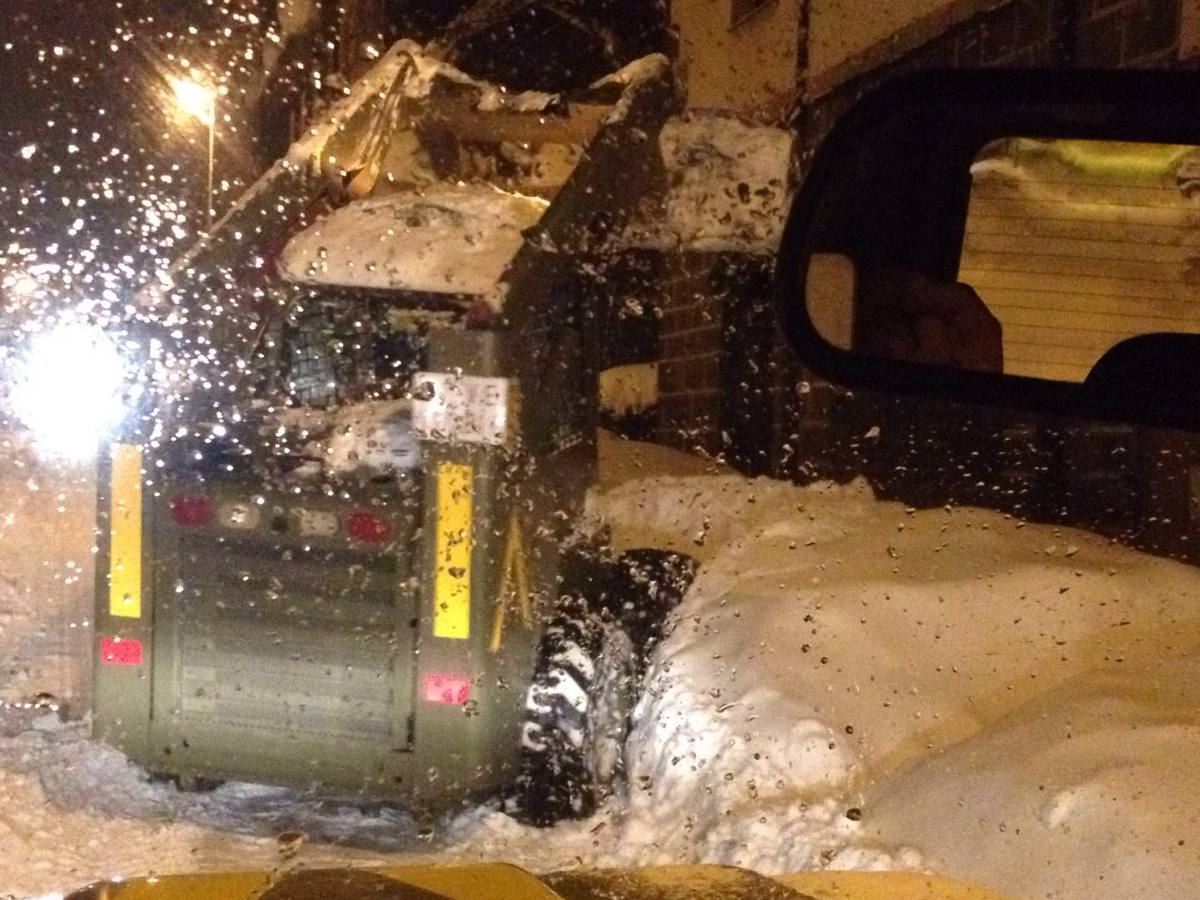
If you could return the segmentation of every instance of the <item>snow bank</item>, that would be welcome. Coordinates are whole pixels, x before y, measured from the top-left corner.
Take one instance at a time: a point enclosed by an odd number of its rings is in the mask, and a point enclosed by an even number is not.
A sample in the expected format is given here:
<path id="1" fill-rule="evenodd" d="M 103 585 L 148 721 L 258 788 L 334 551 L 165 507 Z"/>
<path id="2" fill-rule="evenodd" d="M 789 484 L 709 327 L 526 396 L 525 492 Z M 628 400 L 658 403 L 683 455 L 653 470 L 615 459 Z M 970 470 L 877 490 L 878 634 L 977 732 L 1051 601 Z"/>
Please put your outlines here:
<path id="1" fill-rule="evenodd" d="M 366 288 L 483 295 L 495 286 L 522 243 L 522 231 L 539 222 L 547 201 L 506 192 L 484 185 L 438 185 L 419 193 L 404 192 L 354 202 L 336 210 L 288 242 L 279 261 L 281 276 L 290 281 L 313 284 L 349 285 Z"/>
<path id="2" fill-rule="evenodd" d="M 1194 568 L 1136 553 L 1084 532 L 1024 524 L 989 511 L 966 509 L 914 511 L 874 500 L 863 486 L 802 488 L 739 476 L 660 478 L 620 485 L 595 499 L 592 512 L 616 523 L 616 538 L 624 543 L 659 542 L 694 552 L 705 564 L 666 641 L 629 746 L 630 792 L 625 840 L 641 840 L 656 860 L 708 859 L 775 871 L 808 866 L 922 865 L 1020 896 L 1092 897 L 1183 896 L 1200 880 L 1200 859 L 1185 850 L 1200 841 L 1200 775 L 1185 763 L 1199 727 L 1200 578 Z"/>
<path id="3" fill-rule="evenodd" d="M 1147 897 L 1163 900 L 1194 899 L 1200 879 L 1200 783 L 1192 751 L 1200 736 L 1200 653 L 1181 649 L 1197 640 L 1194 630 L 1156 658 L 1119 662 L 1078 675 L 1033 700 L 965 742 L 927 758 L 894 778 L 867 788 L 863 830 L 877 839 L 920 846 L 929 867 L 1002 885 L 1014 896 L 1061 898 L 1065 900 Z"/>

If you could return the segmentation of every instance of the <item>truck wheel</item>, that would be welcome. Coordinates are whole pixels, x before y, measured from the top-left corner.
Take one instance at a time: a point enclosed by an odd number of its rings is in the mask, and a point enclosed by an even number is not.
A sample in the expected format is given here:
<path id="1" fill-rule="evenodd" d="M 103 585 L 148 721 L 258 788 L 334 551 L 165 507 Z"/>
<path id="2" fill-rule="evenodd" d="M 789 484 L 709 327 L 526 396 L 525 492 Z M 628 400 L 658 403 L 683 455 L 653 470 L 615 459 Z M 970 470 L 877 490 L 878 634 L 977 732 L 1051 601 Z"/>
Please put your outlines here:
<path id="1" fill-rule="evenodd" d="M 541 641 L 535 672 L 527 695 L 521 737 L 521 762 L 508 811 L 522 823 L 544 827 L 562 819 L 588 817 L 608 793 L 623 768 L 623 749 L 637 695 L 638 677 L 637 652 L 627 632 L 620 626 L 592 615 L 562 616 L 548 626 Z"/>
<path id="2" fill-rule="evenodd" d="M 616 574 L 612 593 L 618 602 L 612 611 L 640 650 L 639 661 L 642 670 L 647 665 L 654 649 L 664 636 L 673 612 L 680 603 L 695 577 L 698 567 L 696 560 L 685 554 L 651 548 L 641 548 L 623 552 L 615 563 Z"/>

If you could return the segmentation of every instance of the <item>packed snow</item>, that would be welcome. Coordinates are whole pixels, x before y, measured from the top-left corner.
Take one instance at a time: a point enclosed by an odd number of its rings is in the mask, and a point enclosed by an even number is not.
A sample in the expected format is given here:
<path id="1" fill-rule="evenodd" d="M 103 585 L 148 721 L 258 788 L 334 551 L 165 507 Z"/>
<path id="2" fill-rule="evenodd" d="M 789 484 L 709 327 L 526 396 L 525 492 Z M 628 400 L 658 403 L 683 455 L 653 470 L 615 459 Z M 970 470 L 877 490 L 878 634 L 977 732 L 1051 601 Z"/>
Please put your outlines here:
<path id="1" fill-rule="evenodd" d="M 663 210 L 656 211 L 656 217 L 635 223 L 624 238 L 630 244 L 668 249 L 677 247 L 696 252 L 732 251 L 760 255 L 772 254 L 777 250 L 790 200 L 790 172 L 793 137 L 786 129 L 745 123 L 727 114 L 694 112 L 667 120 L 659 136 L 660 153 L 670 182 Z"/>
<path id="2" fill-rule="evenodd" d="M 281 254 L 280 269 L 284 279 L 302 283 L 345 285 L 379 289 L 482 295 L 494 288 L 523 241 L 522 231 L 538 223 L 547 205 L 546 200 L 507 192 L 484 184 L 435 185 L 419 193 L 402 192 L 353 202 L 333 212 L 292 239 Z"/>
<path id="3" fill-rule="evenodd" d="M 812 867 L 932 869 L 1017 896 L 1070 898 L 1185 897 L 1200 880 L 1200 774 L 1190 762 L 1200 723 L 1200 580 L 1194 568 L 1129 550 L 1089 533 L 1022 522 L 992 511 L 956 507 L 918 511 L 875 499 L 865 484 L 804 486 L 746 478 L 714 463 L 658 447 L 604 439 L 601 483 L 590 497 L 586 520 L 607 524 L 618 547 L 654 545 L 691 552 L 702 567 L 654 658 L 628 746 L 626 783 L 592 819 L 541 830 L 525 828 L 488 805 L 462 811 L 426 829 L 393 805 L 360 807 L 276 788 L 231 784 L 207 794 L 180 794 L 89 739 L 85 722 L 10 708 L 0 724 L 0 890 L 24 896 L 65 889 L 97 877 L 201 869 L 393 860 L 502 858 L 536 869 L 704 860 L 744 865 L 770 873 Z M 70 657 L 58 632 L 74 624 L 85 589 L 66 580 L 90 553 L 88 484 L 81 475 L 8 465 L 3 492 L 18 518 L 30 478 L 38 484 L 34 505 L 49 524 L 0 530 L 0 643 L 7 658 L 0 695 L 10 700 L 43 692 L 61 695 Z M 53 509 L 76 524 L 55 535 Z M 59 663 L 40 669 L 34 662 L 44 647 Z M 280 832 L 305 832 L 299 852 Z"/>

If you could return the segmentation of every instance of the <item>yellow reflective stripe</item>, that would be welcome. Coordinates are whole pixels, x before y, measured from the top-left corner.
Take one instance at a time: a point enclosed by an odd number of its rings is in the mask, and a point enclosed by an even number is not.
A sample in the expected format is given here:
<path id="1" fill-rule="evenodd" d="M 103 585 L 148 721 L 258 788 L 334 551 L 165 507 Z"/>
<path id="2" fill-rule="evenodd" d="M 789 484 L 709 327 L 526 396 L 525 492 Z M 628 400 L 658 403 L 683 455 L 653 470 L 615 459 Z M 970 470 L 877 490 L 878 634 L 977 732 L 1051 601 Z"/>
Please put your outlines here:
<path id="1" fill-rule="evenodd" d="M 437 471 L 438 527 L 436 545 L 436 567 L 433 622 L 433 635 L 440 638 L 467 639 L 470 633 L 473 468 L 469 465 L 441 462 Z"/>
<path id="2" fill-rule="evenodd" d="M 142 494 L 142 452 L 140 447 L 126 444 L 113 445 L 111 457 L 109 612 L 112 616 L 137 618 L 141 616 Z"/>

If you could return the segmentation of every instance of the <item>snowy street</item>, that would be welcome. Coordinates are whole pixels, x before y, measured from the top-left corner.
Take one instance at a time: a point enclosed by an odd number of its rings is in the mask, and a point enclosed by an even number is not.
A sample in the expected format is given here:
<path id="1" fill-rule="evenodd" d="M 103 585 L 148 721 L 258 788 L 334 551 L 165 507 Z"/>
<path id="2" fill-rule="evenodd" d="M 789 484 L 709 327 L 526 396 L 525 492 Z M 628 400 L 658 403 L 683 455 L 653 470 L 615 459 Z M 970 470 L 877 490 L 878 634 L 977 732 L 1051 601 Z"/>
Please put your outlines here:
<path id="1" fill-rule="evenodd" d="M 594 818 L 544 831 L 522 827 L 489 807 L 469 809 L 429 828 L 388 806 L 357 807 L 244 784 L 191 794 L 151 781 L 116 752 L 88 740 L 86 723 L 6 708 L 0 745 L 0 888 L 18 897 L 66 890 L 96 878 L 161 872 L 402 859 L 506 859 L 537 869 L 700 860 L 733 863 L 769 872 L 831 866 L 928 868 L 1019 896 L 1182 898 L 1200 876 L 1199 778 L 1188 760 L 1200 726 L 1200 581 L 1189 567 L 1139 554 L 1083 532 L 1032 525 L 974 508 L 914 511 L 874 500 L 863 485 L 802 487 L 745 477 L 664 448 L 609 440 L 603 444 L 604 476 L 588 514 L 609 523 L 618 546 L 651 543 L 691 552 L 704 565 L 652 667 L 628 747 L 628 783 Z M 87 478 L 21 466 L 19 449 L 6 461 L 4 492 L 11 513 L 2 536 L 4 699 L 19 700 L 41 692 L 72 698 L 77 712 L 86 680 L 90 489 Z M 280 833 L 307 835 L 298 852 Z"/>
<path id="2" fill-rule="evenodd" d="M 700 894 L 693 879 L 617 870 L 706 864 L 732 879 L 809 873 L 804 898 L 931 898 L 936 880 L 1011 900 L 1196 900 L 1200 891 L 1200 254 L 1200 0 L 898 0 L 203 0 L 10 0 L 0 70 L 7 92 L 0 134 L 0 900 L 62 900 L 88 885 L 163 875 L 487 862 L 575 880 L 598 897 L 619 879 Z M 491 866 L 462 882 L 508 893 Z"/>

